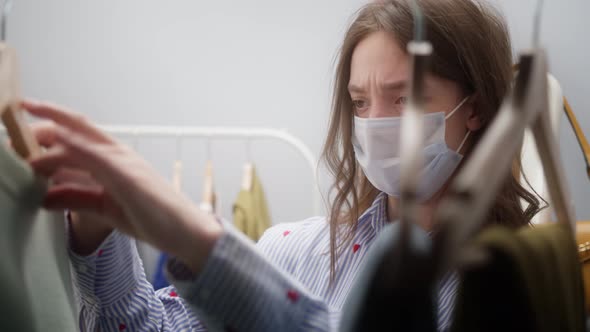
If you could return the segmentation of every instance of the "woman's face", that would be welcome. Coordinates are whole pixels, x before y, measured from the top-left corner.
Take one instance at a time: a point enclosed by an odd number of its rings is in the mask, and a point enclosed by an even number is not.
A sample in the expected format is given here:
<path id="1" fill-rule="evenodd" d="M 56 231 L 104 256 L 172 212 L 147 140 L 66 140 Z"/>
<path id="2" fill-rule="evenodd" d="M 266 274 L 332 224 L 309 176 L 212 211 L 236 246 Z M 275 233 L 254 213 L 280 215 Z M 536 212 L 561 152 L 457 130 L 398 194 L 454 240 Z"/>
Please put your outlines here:
<path id="1" fill-rule="evenodd" d="M 401 115 L 409 94 L 409 81 L 411 73 L 410 60 L 409 56 L 400 46 L 392 35 L 385 32 L 375 32 L 363 39 L 356 47 L 353 53 L 351 64 L 351 74 L 348 89 L 353 102 L 355 115 L 364 118 L 397 117 Z M 427 75 L 425 82 L 425 111 L 449 113 L 465 98 L 459 86 L 454 82 L 431 75 Z M 446 142 L 451 149 L 457 150 L 469 130 L 477 130 L 478 122 L 474 114 L 473 103 L 470 99 L 446 123 Z"/>

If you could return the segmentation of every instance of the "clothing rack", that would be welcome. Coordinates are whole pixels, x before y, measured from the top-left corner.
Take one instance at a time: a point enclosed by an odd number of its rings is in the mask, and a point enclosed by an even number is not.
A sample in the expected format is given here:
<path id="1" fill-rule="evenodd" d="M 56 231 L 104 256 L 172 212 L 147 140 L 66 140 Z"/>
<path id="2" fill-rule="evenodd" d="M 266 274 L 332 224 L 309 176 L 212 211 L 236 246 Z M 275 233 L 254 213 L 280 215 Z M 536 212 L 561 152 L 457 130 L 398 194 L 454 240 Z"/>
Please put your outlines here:
<path id="1" fill-rule="evenodd" d="M 294 148 L 305 160 L 311 170 L 312 182 L 311 194 L 313 215 L 320 215 L 320 195 L 317 183 L 317 161 L 309 147 L 299 138 L 291 134 L 285 129 L 261 128 L 229 127 L 203 127 L 181 126 L 128 126 L 108 125 L 99 127 L 111 135 L 117 135 L 129 137 L 135 139 L 142 137 L 156 137 L 175 138 L 179 140 L 190 138 L 200 138 L 208 140 L 228 140 L 239 139 L 244 140 L 248 143 L 254 140 L 276 140 L 287 144 Z"/>
<path id="2" fill-rule="evenodd" d="M 143 125 L 133 126 L 111 125 L 104 125 L 98 127 L 112 135 L 129 137 L 133 140 L 143 137 L 154 137 L 175 138 L 180 140 L 188 138 L 200 138 L 208 140 L 228 140 L 241 139 L 248 142 L 254 140 L 276 140 L 287 144 L 294 148 L 303 157 L 310 168 L 312 177 L 312 186 L 311 190 L 312 206 L 312 211 L 314 215 L 320 215 L 320 197 L 319 188 L 317 184 L 317 160 L 309 147 L 299 138 L 291 134 L 285 129 L 261 128 L 231 127 L 204 127 L 182 126 L 155 126 Z M 0 133 L 6 135 L 6 129 L 0 126 Z"/>

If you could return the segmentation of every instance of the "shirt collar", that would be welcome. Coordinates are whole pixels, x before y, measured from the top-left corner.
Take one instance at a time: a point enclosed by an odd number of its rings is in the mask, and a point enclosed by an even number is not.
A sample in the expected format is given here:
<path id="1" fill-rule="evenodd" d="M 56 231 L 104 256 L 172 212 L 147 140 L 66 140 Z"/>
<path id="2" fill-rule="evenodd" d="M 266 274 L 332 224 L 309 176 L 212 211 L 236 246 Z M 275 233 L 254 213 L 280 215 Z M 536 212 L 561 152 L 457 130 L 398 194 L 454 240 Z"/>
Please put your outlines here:
<path id="1" fill-rule="evenodd" d="M 380 192 L 376 197 L 371 206 L 363 213 L 359 219 L 359 226 L 369 222 L 375 233 L 375 234 L 379 234 L 383 227 L 389 223 L 387 212 L 388 196 L 385 192 Z M 435 232 L 431 231 L 427 231 L 428 236 L 432 238 Z"/>
<path id="2" fill-rule="evenodd" d="M 387 224 L 387 197 L 388 197 L 386 193 L 381 192 L 375 199 L 370 207 L 363 213 L 359 219 L 359 226 L 365 223 L 369 222 L 371 226 L 376 234 L 380 232 L 383 227 Z"/>

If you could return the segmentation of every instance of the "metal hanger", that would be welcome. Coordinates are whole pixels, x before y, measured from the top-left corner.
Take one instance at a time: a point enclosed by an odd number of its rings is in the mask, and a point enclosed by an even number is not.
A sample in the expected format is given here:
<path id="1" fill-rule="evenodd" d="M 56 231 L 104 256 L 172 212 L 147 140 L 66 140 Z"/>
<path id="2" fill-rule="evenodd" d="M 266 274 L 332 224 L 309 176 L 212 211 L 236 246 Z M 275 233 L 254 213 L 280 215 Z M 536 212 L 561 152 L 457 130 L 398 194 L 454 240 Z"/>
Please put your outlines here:
<path id="1" fill-rule="evenodd" d="M 544 0 L 537 0 L 537 4 L 535 12 L 533 30 L 533 43 L 532 41 L 533 48 L 539 48 L 540 46 L 540 34 L 541 28 L 542 18 L 544 7 Z"/>
<path id="2" fill-rule="evenodd" d="M 402 241 L 406 241 L 409 236 L 409 225 L 416 223 L 419 216 L 419 203 L 416 193 L 419 181 L 419 172 L 423 158 L 422 154 L 424 142 L 423 127 L 424 103 L 424 83 L 426 74 L 429 69 L 429 61 L 433 51 L 432 44 L 425 39 L 425 22 L 422 11 L 417 0 L 413 0 L 412 5 L 414 20 L 414 39 L 408 43 L 407 49 L 410 57 L 412 71 L 410 81 L 410 92 L 408 102 L 402 117 L 401 144 L 401 152 L 400 156 L 401 162 L 401 178 L 400 217 L 402 224 Z"/>
<path id="3" fill-rule="evenodd" d="M 535 142 L 538 148 L 545 175 L 547 179 L 550 195 L 559 222 L 575 230 L 575 220 L 556 141 L 553 135 L 549 115 L 548 87 L 547 74 L 548 70 L 546 56 L 543 48 L 535 47 L 520 54 L 520 70 L 513 89 L 505 99 L 495 119 L 491 124 L 467 162 L 453 182 L 435 214 L 439 235 L 436 242 L 436 252 L 440 253 L 440 271 L 444 271 L 458 263 L 463 258 L 462 250 L 468 241 L 483 225 L 488 212 L 511 169 L 513 157 L 520 148 L 525 128 L 530 127 L 533 131 Z M 535 21 L 535 32 L 540 24 L 540 20 Z"/>

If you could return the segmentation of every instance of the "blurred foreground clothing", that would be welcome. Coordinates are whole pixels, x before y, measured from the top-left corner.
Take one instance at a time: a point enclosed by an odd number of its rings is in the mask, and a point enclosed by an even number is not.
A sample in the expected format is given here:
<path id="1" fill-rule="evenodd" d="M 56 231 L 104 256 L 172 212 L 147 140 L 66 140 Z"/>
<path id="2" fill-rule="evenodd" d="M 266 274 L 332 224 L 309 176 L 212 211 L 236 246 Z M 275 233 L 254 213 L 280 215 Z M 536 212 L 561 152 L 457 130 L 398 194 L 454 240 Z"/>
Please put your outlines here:
<path id="1" fill-rule="evenodd" d="M 77 317 L 70 272 L 70 268 L 66 244 L 66 230 L 62 214 L 49 213 L 40 208 L 46 189 L 45 185 L 34 177 L 31 169 L 18 157 L 4 147 L 0 147 L 0 213 L 0 252 L 2 256 L 0 266 L 0 331 L 77 331 Z"/>
<path id="2" fill-rule="evenodd" d="M 464 273 L 464 280 L 458 290 L 455 323 L 452 330 L 457 332 L 468 331 L 539 331 L 583 332 L 585 327 L 584 294 L 581 273 L 575 242 L 570 230 L 561 224 L 543 224 L 516 232 L 499 226 L 484 231 L 475 241 L 475 246 L 486 254 L 486 261 L 470 267 Z"/>

